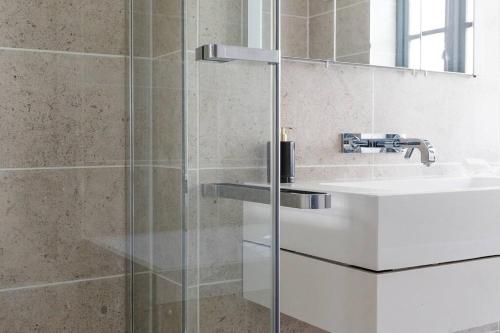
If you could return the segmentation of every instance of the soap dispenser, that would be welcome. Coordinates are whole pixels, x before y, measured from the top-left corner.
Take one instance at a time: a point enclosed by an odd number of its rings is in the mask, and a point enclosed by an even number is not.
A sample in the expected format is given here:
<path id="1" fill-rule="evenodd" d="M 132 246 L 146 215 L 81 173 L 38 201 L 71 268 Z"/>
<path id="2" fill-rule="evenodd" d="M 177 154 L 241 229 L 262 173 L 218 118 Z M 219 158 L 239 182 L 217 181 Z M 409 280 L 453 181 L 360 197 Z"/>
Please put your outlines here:
<path id="1" fill-rule="evenodd" d="M 280 132 L 281 136 L 280 144 L 281 150 L 281 173 L 280 171 L 281 179 L 281 183 L 295 183 L 295 141 L 288 141 L 287 130 L 293 129 L 289 127 L 282 127 Z"/>
<path id="2" fill-rule="evenodd" d="M 293 129 L 289 127 L 282 127 L 280 133 L 280 143 L 281 157 L 280 161 L 281 165 L 280 172 L 280 183 L 295 183 L 295 141 L 288 141 L 287 130 Z M 267 146 L 268 166 L 268 182 L 270 182 L 270 143 L 269 141 Z"/>

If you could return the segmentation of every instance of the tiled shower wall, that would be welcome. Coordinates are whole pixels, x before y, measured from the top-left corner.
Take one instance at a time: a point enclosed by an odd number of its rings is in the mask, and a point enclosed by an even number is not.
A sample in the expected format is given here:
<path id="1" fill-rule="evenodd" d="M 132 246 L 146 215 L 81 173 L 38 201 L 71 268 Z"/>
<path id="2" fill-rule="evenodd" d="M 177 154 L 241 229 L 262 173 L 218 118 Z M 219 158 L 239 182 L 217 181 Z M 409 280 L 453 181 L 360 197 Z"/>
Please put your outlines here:
<path id="1" fill-rule="evenodd" d="M 333 0 L 287 0 L 282 2 L 282 55 L 288 57 L 319 59 L 333 59 L 333 35 L 334 29 Z"/>
<path id="2" fill-rule="evenodd" d="M 335 10 L 336 27 L 335 31 L 336 37 L 336 55 L 335 60 L 343 62 L 350 62 L 367 64 L 370 63 L 371 54 L 376 45 L 371 40 L 372 36 L 371 31 L 371 21 L 384 20 L 384 22 L 390 21 L 390 17 L 372 17 L 370 12 L 372 7 L 392 6 L 395 7 L 395 1 L 375 0 L 362 1 L 354 0 L 341 0 L 337 2 Z M 330 4 L 334 0 L 325 0 Z"/>
<path id="3" fill-rule="evenodd" d="M 334 59 L 334 53 L 336 61 L 345 62 L 394 66 L 395 53 L 391 58 L 390 54 L 395 52 L 391 47 L 391 36 L 395 34 L 396 23 L 390 20 L 395 18 L 396 2 L 391 0 L 284 0 L 282 4 L 282 55 L 286 57 L 314 59 Z M 336 45 L 334 51 L 334 40 Z"/>
<path id="4" fill-rule="evenodd" d="M 125 258 L 126 212 L 125 177 L 127 110 L 127 17 L 125 0 L 33 1 L 5 0 L 0 2 L 0 188 L 0 319 L 1 332 L 125 332 Z"/>
<path id="5" fill-rule="evenodd" d="M 134 186 L 134 266 L 135 270 L 133 288 L 134 301 L 133 303 L 134 332 L 181 332 L 181 326 L 181 178 L 181 136 L 182 132 L 181 113 L 182 109 L 181 14 L 181 1 L 161 0 L 134 0 L 134 7 L 134 104 L 135 179 Z"/>

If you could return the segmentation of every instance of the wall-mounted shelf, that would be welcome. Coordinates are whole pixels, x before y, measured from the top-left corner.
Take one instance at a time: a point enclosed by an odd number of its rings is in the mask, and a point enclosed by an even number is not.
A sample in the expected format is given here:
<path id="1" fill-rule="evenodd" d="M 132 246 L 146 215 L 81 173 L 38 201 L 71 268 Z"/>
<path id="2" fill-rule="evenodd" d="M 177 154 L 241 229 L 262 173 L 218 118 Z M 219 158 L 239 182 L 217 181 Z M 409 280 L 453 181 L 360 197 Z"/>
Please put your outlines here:
<path id="1" fill-rule="evenodd" d="M 251 185 L 224 183 L 202 184 L 202 195 L 208 197 L 221 198 L 252 202 L 266 204 L 270 204 L 270 186 Z M 323 192 L 316 192 L 300 190 L 285 188 L 281 188 L 281 206 L 300 209 L 320 209 L 331 208 L 331 194 Z"/>

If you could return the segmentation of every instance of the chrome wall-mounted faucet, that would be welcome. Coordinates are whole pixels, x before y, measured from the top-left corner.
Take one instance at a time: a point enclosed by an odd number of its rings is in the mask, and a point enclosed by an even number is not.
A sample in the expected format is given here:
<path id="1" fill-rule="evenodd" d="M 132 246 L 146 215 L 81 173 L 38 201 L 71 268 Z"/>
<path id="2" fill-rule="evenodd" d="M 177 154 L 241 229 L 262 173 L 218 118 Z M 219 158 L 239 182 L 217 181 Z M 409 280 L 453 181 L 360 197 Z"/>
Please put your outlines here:
<path id="1" fill-rule="evenodd" d="M 360 153 L 364 154 L 369 153 L 400 153 L 406 150 L 405 158 L 409 159 L 416 148 L 420 151 L 422 165 L 431 166 L 436 160 L 436 155 L 434 147 L 427 139 L 405 138 L 404 135 L 396 134 L 373 134 L 351 133 L 341 133 L 342 145 L 342 153 Z"/>

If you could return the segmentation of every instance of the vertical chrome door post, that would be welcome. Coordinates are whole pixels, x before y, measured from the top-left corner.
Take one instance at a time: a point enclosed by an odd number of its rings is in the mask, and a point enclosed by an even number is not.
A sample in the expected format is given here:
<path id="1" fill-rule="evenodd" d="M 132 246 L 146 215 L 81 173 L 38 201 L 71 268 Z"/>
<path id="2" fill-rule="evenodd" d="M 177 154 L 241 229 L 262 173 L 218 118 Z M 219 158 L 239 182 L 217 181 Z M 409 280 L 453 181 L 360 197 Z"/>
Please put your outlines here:
<path id="1" fill-rule="evenodd" d="M 273 296 L 272 309 L 273 333 L 280 333 L 280 177 L 280 149 L 281 107 L 281 56 L 278 62 L 274 65 L 275 69 L 274 100 L 272 130 L 272 141 L 271 158 L 272 162 L 271 183 L 271 198 L 273 221 L 273 240 L 272 244 L 273 264 Z M 281 0 L 274 0 L 275 39 L 275 47 L 279 55 L 281 55 Z"/>

